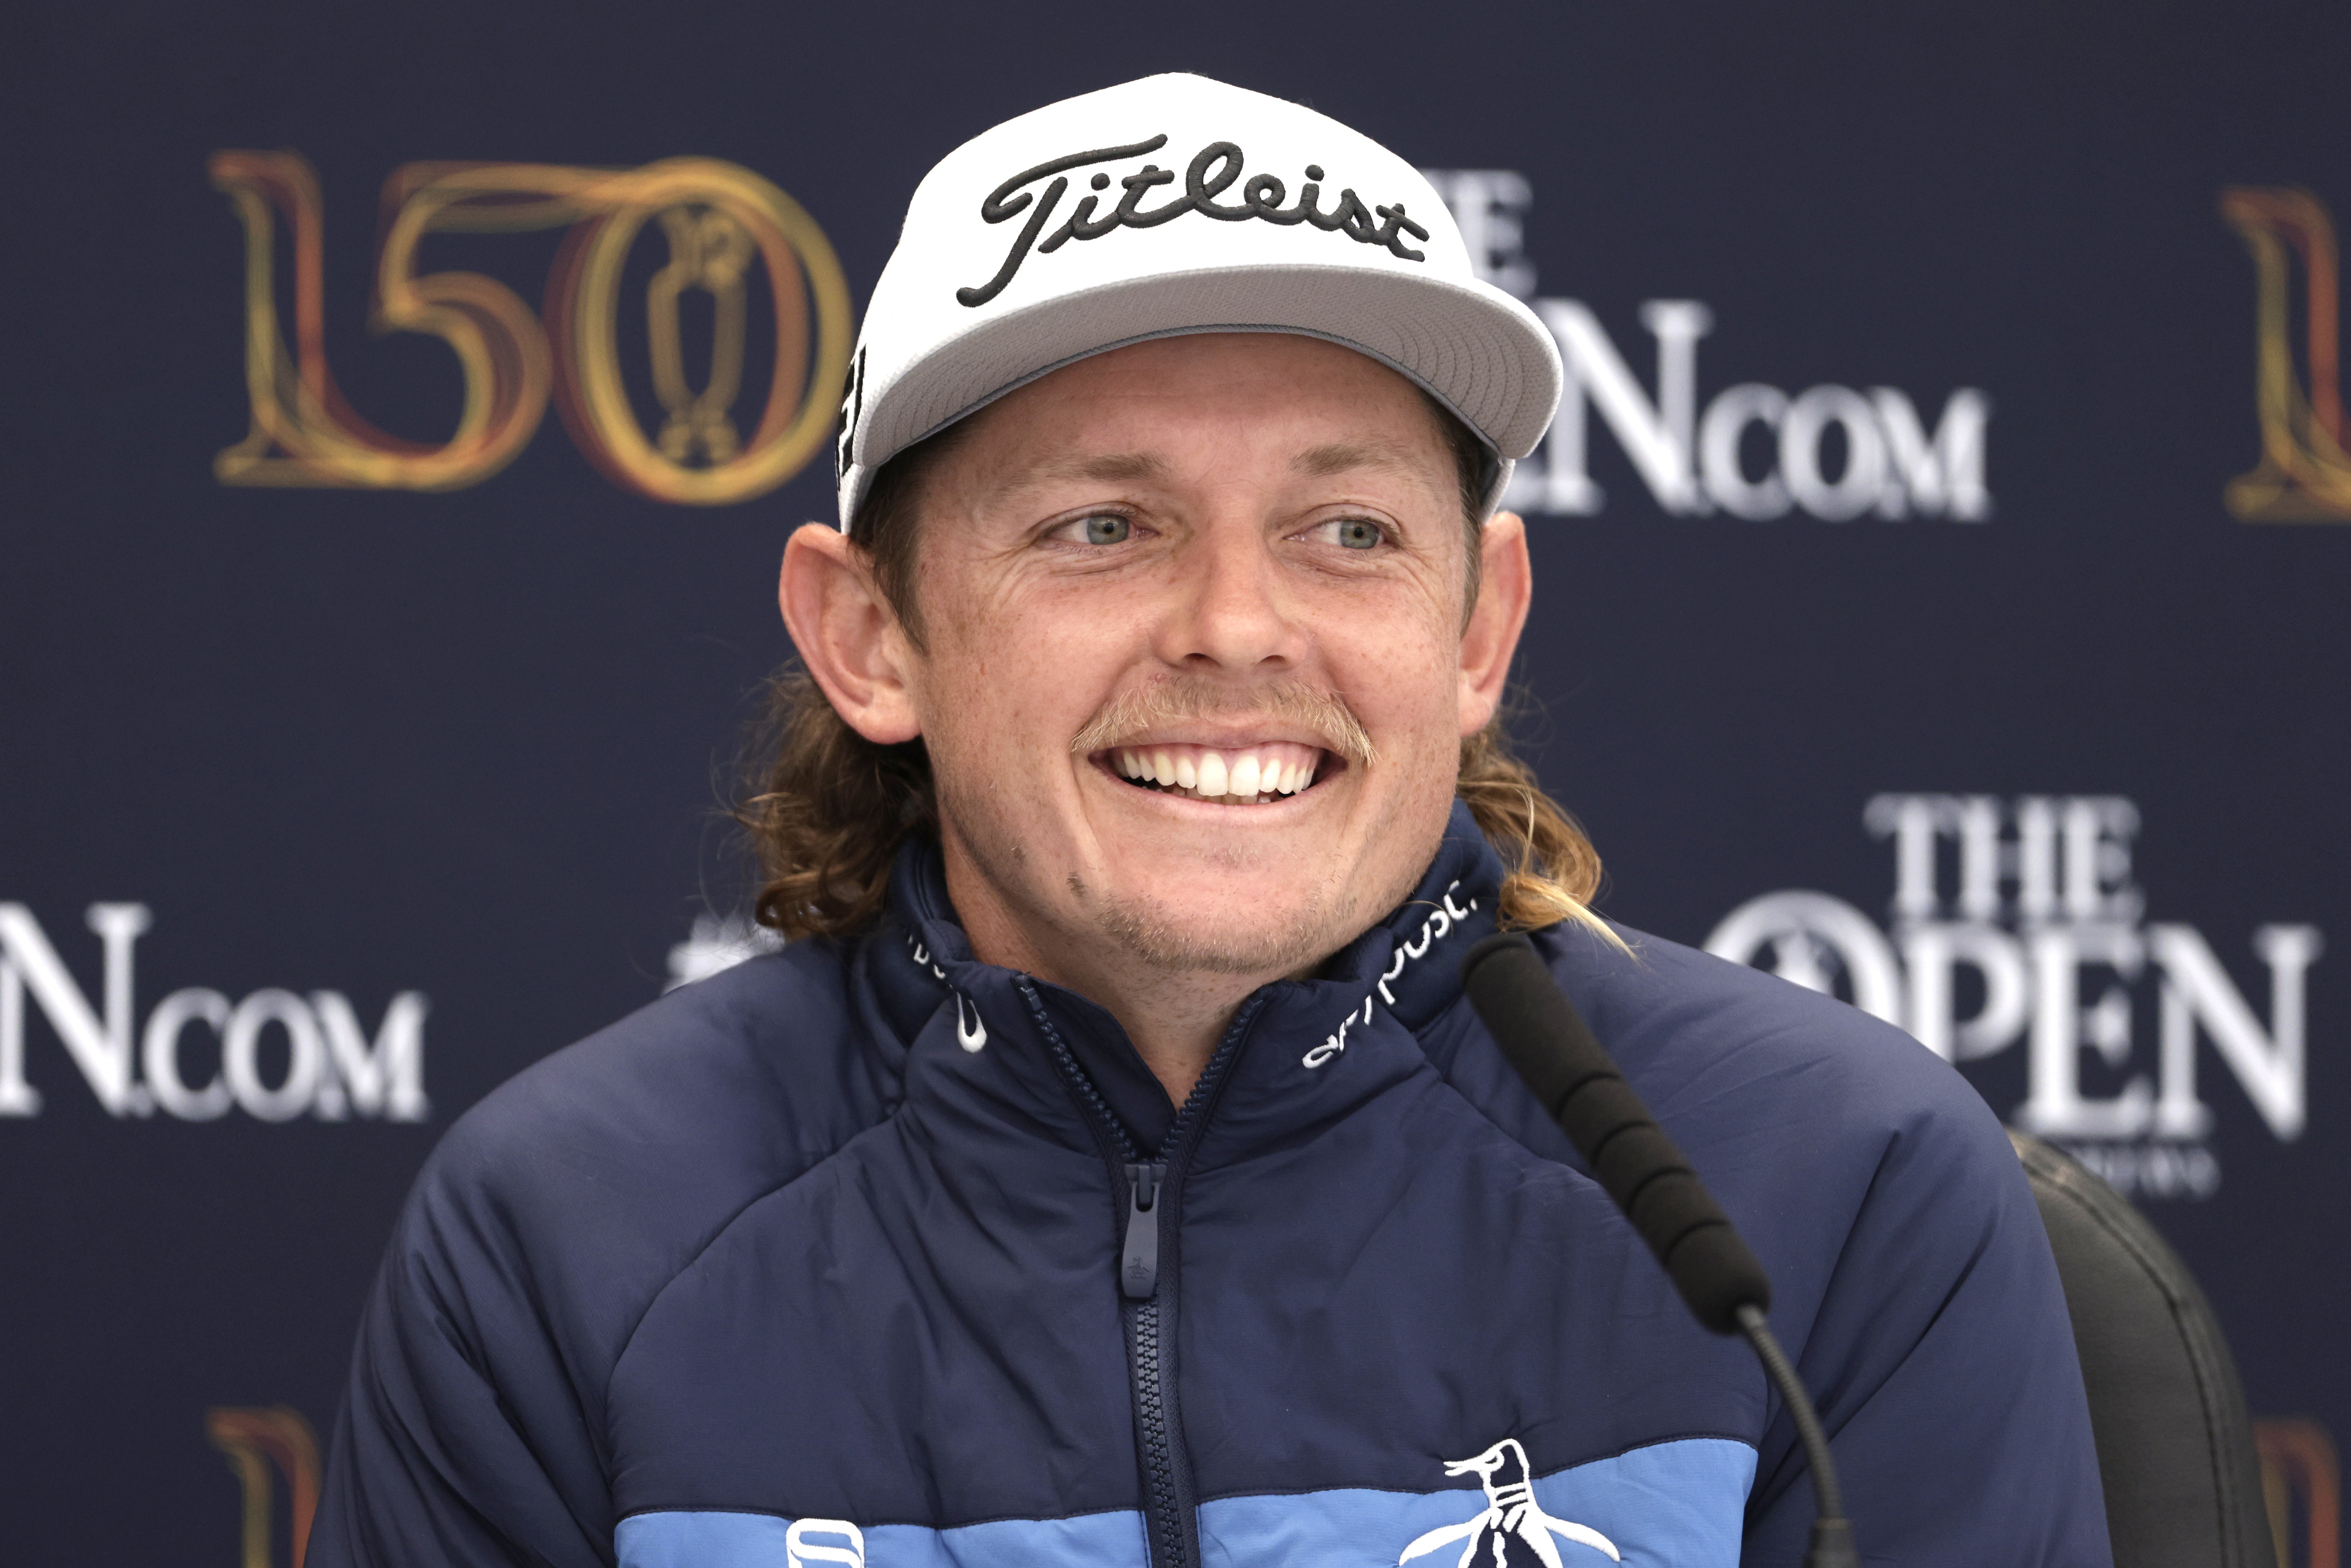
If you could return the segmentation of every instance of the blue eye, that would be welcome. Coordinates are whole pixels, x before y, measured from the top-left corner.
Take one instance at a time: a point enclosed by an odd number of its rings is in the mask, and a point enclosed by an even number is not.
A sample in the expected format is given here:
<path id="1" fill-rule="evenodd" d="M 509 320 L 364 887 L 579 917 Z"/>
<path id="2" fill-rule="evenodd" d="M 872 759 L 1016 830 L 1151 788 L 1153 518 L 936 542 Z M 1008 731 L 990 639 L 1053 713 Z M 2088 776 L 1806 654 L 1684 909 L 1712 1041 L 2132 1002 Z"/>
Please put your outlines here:
<path id="1" fill-rule="evenodd" d="M 1101 546 L 1117 545 L 1127 541 L 1133 528 L 1129 518 L 1115 515 L 1099 515 L 1084 519 L 1083 527 L 1086 543 Z"/>
<path id="2" fill-rule="evenodd" d="M 1383 541 L 1383 532 L 1377 524 L 1365 519 L 1342 519 L 1334 525 L 1337 541 L 1343 548 L 1359 550 L 1374 549 Z"/>

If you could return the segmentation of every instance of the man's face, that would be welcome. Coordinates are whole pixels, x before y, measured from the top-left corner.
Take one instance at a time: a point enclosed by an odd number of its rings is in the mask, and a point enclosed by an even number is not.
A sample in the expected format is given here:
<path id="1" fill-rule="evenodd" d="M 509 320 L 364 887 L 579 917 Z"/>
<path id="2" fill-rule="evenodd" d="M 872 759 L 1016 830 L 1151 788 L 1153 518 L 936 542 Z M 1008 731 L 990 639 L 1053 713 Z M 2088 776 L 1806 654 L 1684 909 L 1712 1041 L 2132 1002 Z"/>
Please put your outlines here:
<path id="1" fill-rule="evenodd" d="M 909 694 L 934 766 L 951 893 L 967 925 L 1037 972 L 1079 985 L 1096 965 L 1123 961 L 1240 975 L 1297 972 L 1342 946 L 1409 893 L 1440 840 L 1453 792 L 1459 737 L 1482 725 L 1493 707 L 1462 675 L 1468 549 L 1455 460 L 1432 413 L 1407 381 L 1361 354 L 1295 334 L 1217 334 L 1152 341 L 1078 361 L 995 402 L 932 472 L 923 495 L 916 588 L 927 649 L 910 655 Z"/>

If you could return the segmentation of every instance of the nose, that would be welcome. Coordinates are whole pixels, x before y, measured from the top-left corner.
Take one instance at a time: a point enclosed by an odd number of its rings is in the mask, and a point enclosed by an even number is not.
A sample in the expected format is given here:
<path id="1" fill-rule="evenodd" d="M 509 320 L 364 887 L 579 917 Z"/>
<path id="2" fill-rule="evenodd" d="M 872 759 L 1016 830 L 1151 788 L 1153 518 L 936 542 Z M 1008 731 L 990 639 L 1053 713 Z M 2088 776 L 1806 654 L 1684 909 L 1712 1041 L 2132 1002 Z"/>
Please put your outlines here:
<path id="1" fill-rule="evenodd" d="M 1155 636 L 1158 655 L 1169 664 L 1204 674 L 1245 674 L 1269 666 L 1279 668 L 1299 664 L 1305 651 L 1280 561 L 1255 518 L 1221 518 L 1196 532 L 1179 555 L 1175 592 Z"/>

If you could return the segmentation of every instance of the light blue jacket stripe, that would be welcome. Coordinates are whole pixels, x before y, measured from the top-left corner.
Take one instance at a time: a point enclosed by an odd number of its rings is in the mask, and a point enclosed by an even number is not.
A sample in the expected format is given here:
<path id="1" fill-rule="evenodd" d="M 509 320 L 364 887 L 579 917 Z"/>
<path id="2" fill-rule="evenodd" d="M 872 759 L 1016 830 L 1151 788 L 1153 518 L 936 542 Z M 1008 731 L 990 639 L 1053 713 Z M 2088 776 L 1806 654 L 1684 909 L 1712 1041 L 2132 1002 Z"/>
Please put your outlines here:
<path id="1" fill-rule="evenodd" d="M 620 1568 L 1148 1568 L 1141 1515 L 1128 1511 L 1056 1520 L 1008 1520 L 939 1530 L 887 1523 L 862 1529 L 853 1547 L 850 1536 L 808 1521 L 798 1554 L 787 1543 L 791 1521 L 772 1515 L 679 1510 L 640 1514 L 622 1521 L 615 1536 Z M 1736 1568 L 1744 1508 L 1756 1465 L 1754 1449 L 1732 1439 L 1693 1438 L 1651 1446 L 1536 1479 L 1532 1491 L 1543 1514 L 1595 1531 L 1617 1547 L 1625 1568 Z M 1200 1507 L 1198 1517 L 1205 1568 L 1393 1568 L 1405 1546 L 1428 1531 L 1482 1518 L 1487 1496 L 1474 1485 L 1426 1493 L 1354 1489 L 1221 1499 Z M 1552 1535 L 1563 1568 L 1601 1568 L 1609 1559 L 1595 1548 Z M 1416 1560 L 1427 1568 L 1455 1568 L 1474 1539 L 1467 1534 Z M 1522 1547 L 1510 1552 L 1510 1562 L 1535 1561 Z"/>

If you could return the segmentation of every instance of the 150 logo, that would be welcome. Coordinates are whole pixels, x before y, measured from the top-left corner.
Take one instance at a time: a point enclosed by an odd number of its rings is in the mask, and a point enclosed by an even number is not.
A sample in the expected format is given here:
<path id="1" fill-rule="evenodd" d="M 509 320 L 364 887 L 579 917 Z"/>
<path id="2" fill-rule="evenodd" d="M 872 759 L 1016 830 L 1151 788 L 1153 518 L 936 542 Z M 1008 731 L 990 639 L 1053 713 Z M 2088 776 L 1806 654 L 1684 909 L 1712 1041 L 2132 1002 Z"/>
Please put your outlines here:
<path id="1" fill-rule="evenodd" d="M 2231 514 L 2247 522 L 2351 521 L 2351 423 L 2346 423 L 2339 386 L 2338 262 L 2333 228 L 2326 209 L 2306 191 L 2232 187 L 2223 192 L 2220 210 L 2250 248 L 2256 277 L 2256 403 L 2262 453 L 2257 467 L 2230 482 L 2223 496 Z M 2307 386 L 2297 382 L 2292 323 L 2292 273 L 2298 261 L 2304 282 L 2304 366 Z"/>
<path id="2" fill-rule="evenodd" d="M 246 234 L 246 377 L 253 423 L 246 439 L 217 454 L 214 470 L 224 484 L 447 490 L 475 484 L 499 471 L 533 438 L 552 394 L 578 446 L 614 483 L 660 501 L 704 506 L 745 501 L 779 486 L 822 447 L 848 366 L 852 328 L 847 285 L 823 232 L 789 195 L 754 172 L 713 158 L 674 158 L 627 171 L 521 163 L 423 162 L 400 166 L 386 182 L 371 323 L 379 331 L 416 331 L 442 338 L 456 355 L 465 390 L 456 429 L 438 446 L 380 432 L 348 404 L 329 369 L 324 340 L 323 204 L 314 171 L 298 153 L 229 151 L 213 155 L 210 174 L 241 215 Z M 548 281 L 542 320 L 507 286 L 477 272 L 416 273 L 420 245 L 435 232 L 507 233 L 550 228 L 568 231 Z M 620 284 L 632 245 L 650 222 L 661 226 L 669 259 L 648 283 L 645 306 L 653 387 L 666 418 L 648 440 L 624 386 L 616 339 Z M 731 419 L 745 361 L 748 278 L 756 267 L 766 275 L 775 323 L 774 369 L 760 422 L 746 437 Z M 678 302 L 691 289 L 710 295 L 714 323 L 708 374 L 697 391 L 687 375 Z M 278 219 L 291 229 L 295 344 L 290 354 L 280 328 L 275 256 Z"/>
<path id="3" fill-rule="evenodd" d="M 284 1530 L 291 1568 L 302 1567 L 319 1499 L 323 1471 L 314 1430 L 299 1411 L 282 1406 L 271 1407 L 216 1407 L 207 1411 L 204 1425 L 209 1441 L 225 1457 L 242 1490 L 241 1568 L 272 1568 L 278 1559 L 274 1548 L 278 1511 L 274 1507 L 272 1468 L 286 1479 L 288 1494 Z"/>
<path id="4" fill-rule="evenodd" d="M 340 991 L 261 988 L 235 1001 L 215 988 L 187 988 L 167 994 L 134 1029 L 134 947 L 153 920 L 141 904 L 93 904 L 85 917 L 104 949 L 102 1005 L 94 1007 L 27 905 L 0 902 L 0 1118 L 37 1116 L 45 1097 L 26 1078 L 26 1000 L 39 1008 L 101 1107 L 113 1117 L 147 1117 L 159 1109 L 177 1120 L 210 1121 L 235 1109 L 264 1122 L 286 1122 L 306 1114 L 331 1122 L 355 1116 L 421 1123 L 431 1113 L 423 1087 L 423 1025 L 429 1003 L 420 991 L 402 991 L 392 998 L 371 1038 L 349 998 Z M 216 1067 L 202 1083 L 192 1083 L 184 1057 L 193 1029 L 210 1035 L 217 1046 Z M 273 1034 L 283 1040 L 282 1076 L 277 1070 Z"/>
<path id="5" fill-rule="evenodd" d="M 2022 1128 L 2058 1142 L 2124 1193 L 2203 1197 L 2219 1188 L 2220 1166 L 2208 1141 L 2214 1117 L 2199 1088 L 2198 1040 L 2208 1040 L 2271 1136 L 2290 1143 L 2305 1128 L 2305 976 L 2324 948 L 2319 930 L 2305 924 L 2262 925 L 2249 943 L 2268 973 L 2266 1025 L 2202 935 L 2191 925 L 2144 921 L 2145 896 L 2133 880 L 2132 852 L 2140 816 L 2132 800 L 2117 796 L 1999 798 L 1887 793 L 1866 802 L 1865 826 L 1893 847 L 1895 889 L 1890 932 L 1854 905 L 1823 892 L 1792 889 L 1764 894 L 1733 910 L 1706 940 L 1708 951 L 1834 995 L 1905 1029 L 1948 1061 L 1971 1063 L 2026 1042 L 2028 1094 L 2009 1118 Z M 2137 1020 L 2152 1000 L 2157 1026 L 2153 1071 L 2138 1050 Z M 2103 1084 L 2093 1090 L 2083 1075 L 2092 1056 Z"/>
<path id="6" fill-rule="evenodd" d="M 1606 498 L 1587 468 L 1589 415 L 1596 409 L 1660 509 L 1674 516 L 1722 515 L 1765 521 L 1795 512 L 1829 522 L 1865 517 L 1984 521 L 1993 509 L 1985 475 L 1991 399 L 1979 388 L 1950 392 L 1931 428 L 1908 393 L 1897 388 L 1822 384 L 1793 392 L 1757 382 L 1729 386 L 1698 407 L 1696 346 L 1714 327 L 1713 312 L 1696 299 L 1650 299 L 1640 308 L 1641 325 L 1657 340 L 1656 393 L 1646 392 L 1595 314 L 1581 300 L 1534 298 L 1535 269 L 1523 245 L 1523 217 L 1531 204 L 1531 186 L 1515 170 L 1424 171 L 1453 211 L 1479 276 L 1527 299 L 1557 340 L 1566 371 L 1562 402 L 1539 455 L 1520 464 L 1504 504 L 1522 512 L 1573 516 L 1597 515 Z"/>

